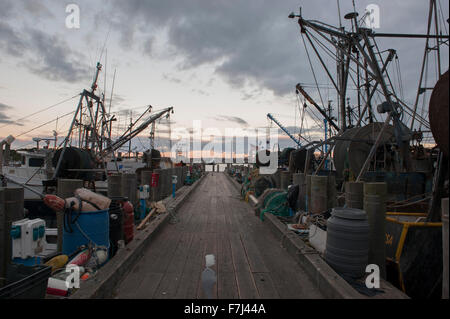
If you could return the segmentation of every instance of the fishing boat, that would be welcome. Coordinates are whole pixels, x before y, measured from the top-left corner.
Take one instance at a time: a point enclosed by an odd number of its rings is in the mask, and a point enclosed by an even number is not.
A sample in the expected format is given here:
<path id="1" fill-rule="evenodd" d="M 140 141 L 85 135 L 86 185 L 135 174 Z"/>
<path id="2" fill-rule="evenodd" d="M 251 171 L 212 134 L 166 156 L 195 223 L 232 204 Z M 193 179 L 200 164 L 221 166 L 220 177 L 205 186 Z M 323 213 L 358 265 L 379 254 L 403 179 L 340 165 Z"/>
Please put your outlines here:
<path id="1" fill-rule="evenodd" d="M 289 196 L 288 185 L 298 184 L 299 198 L 291 209 L 297 209 L 319 222 L 312 226 L 324 228 L 332 210 L 337 207 L 351 207 L 347 184 L 363 183 L 367 184 L 376 183 L 385 186 L 386 215 L 385 226 L 385 262 L 381 262 L 385 278 L 412 298 L 440 298 L 442 282 L 442 242 L 441 199 L 448 196 L 448 71 L 442 70 L 440 54 L 442 50 L 448 49 L 448 35 L 443 35 L 438 26 L 442 23 L 437 14 L 433 17 L 437 10 L 436 1 L 430 0 L 427 34 L 378 33 L 365 24 L 366 13 L 362 17 L 355 11 L 343 16 L 351 28 L 345 28 L 339 15 L 340 26 L 333 26 L 325 22 L 305 19 L 301 9 L 299 14 L 291 13 L 288 17 L 297 21 L 304 49 L 315 82 L 312 86 L 301 83 L 295 85 L 298 113 L 300 117 L 300 129 L 295 132 L 290 131 L 271 113 L 267 114 L 268 119 L 290 138 L 295 146 L 278 152 L 279 171 L 272 176 L 258 175 L 257 171 L 247 172 L 241 177 L 243 197 L 247 200 L 252 196 L 265 205 L 265 209 L 281 216 L 289 216 L 289 210 L 282 203 Z M 378 39 L 394 37 L 406 41 L 410 38 L 422 38 L 426 41 L 422 67 L 418 66 L 420 77 L 415 103 L 411 105 L 405 99 L 398 54 L 395 48 L 383 48 Z M 334 110 L 332 100 L 324 101 L 312 58 L 313 54 L 330 84 L 326 89 L 336 91 L 337 103 Z M 316 176 L 327 177 L 324 188 L 316 188 L 305 181 Z M 426 86 L 426 76 L 434 66 L 438 80 L 432 87 Z M 312 139 L 305 130 L 315 126 L 324 136 Z M 436 54 L 435 65 L 430 67 L 432 54 Z M 390 74 L 392 68 L 396 74 Z M 366 194 L 360 193 L 362 199 Z"/>

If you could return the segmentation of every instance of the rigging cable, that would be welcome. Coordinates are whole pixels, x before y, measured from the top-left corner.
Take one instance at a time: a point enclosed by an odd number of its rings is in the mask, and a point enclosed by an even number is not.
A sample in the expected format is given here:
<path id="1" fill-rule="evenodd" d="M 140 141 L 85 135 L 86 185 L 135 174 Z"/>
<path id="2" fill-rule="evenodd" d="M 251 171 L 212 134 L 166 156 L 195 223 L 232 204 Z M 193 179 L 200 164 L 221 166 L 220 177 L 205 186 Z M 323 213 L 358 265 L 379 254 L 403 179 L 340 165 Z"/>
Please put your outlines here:
<path id="1" fill-rule="evenodd" d="M 318 84 L 318 83 L 314 70 L 311 59 L 310 58 L 309 52 L 306 45 L 303 34 L 301 34 L 301 36 L 303 43 L 307 56 L 311 70 L 311 71 L 313 75 L 314 79 L 317 89 L 322 105 L 322 107 L 324 107 L 324 103 L 320 91 Z"/>
<path id="2" fill-rule="evenodd" d="M 33 131 L 49 124 L 54 122 L 59 119 L 63 118 L 67 116 L 75 113 L 75 111 L 73 111 L 71 112 L 50 121 L 33 128 L 16 136 L 16 138 L 20 137 Z"/>
<path id="3" fill-rule="evenodd" d="M 9 123 L 3 124 L 5 125 L 0 126 L 0 129 L 8 126 L 12 124 L 14 124 L 14 122 L 20 122 L 33 116 L 43 112 L 49 110 L 53 108 L 69 101 L 81 95 L 82 94 L 78 94 L 74 96 L 70 98 L 69 98 L 57 103 L 45 108 L 26 116 L 19 119 L 13 121 Z"/>

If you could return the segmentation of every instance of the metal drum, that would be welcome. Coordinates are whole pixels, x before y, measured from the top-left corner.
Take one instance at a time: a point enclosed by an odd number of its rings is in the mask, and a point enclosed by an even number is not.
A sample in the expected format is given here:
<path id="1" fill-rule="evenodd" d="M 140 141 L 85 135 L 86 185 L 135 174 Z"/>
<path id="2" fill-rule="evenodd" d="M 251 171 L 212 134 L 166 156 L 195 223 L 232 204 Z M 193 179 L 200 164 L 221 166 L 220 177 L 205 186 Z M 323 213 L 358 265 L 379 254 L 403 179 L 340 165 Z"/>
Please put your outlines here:
<path id="1" fill-rule="evenodd" d="M 447 157 L 449 156 L 449 124 L 448 126 L 449 118 L 449 71 L 447 71 L 439 79 L 434 88 L 430 99 L 429 108 L 429 120 L 433 137 L 440 148 Z"/>
<path id="2" fill-rule="evenodd" d="M 365 211 L 359 209 L 347 208 L 334 208 L 327 222 L 327 233 L 325 257 L 326 262 L 338 273 L 347 275 L 353 278 L 360 278 L 365 274 L 365 270 L 368 263 L 369 241 L 369 223 Z"/>
<path id="3" fill-rule="evenodd" d="M 339 138 L 338 138 L 334 149 L 333 162 L 336 168 L 337 180 L 342 180 L 344 173 L 348 168 L 348 173 L 352 175 L 356 178 L 359 174 L 364 163 L 367 158 L 374 143 L 383 127 L 384 123 L 372 123 L 363 127 L 349 129 Z M 383 134 L 379 145 L 381 147 L 392 139 L 394 138 L 394 126 L 388 125 Z"/>

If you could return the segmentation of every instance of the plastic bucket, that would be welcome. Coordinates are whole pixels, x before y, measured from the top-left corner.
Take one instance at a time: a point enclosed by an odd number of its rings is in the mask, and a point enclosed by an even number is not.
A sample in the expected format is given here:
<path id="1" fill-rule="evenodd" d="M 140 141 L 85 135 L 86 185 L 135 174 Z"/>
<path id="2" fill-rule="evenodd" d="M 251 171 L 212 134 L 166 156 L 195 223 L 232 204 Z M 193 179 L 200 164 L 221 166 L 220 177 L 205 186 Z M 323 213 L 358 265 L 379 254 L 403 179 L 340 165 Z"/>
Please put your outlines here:
<path id="1" fill-rule="evenodd" d="M 72 222 L 68 222 L 66 215 L 65 218 L 63 237 L 63 254 L 70 255 L 76 251 L 81 245 L 87 245 L 91 242 L 98 246 L 103 246 L 109 248 L 109 210 L 99 210 L 101 211 L 87 212 L 82 212 L 81 211 L 77 219 L 77 212 L 72 213 Z M 67 229 L 67 224 L 72 229 Z M 76 217 L 75 223 L 73 221 Z"/>

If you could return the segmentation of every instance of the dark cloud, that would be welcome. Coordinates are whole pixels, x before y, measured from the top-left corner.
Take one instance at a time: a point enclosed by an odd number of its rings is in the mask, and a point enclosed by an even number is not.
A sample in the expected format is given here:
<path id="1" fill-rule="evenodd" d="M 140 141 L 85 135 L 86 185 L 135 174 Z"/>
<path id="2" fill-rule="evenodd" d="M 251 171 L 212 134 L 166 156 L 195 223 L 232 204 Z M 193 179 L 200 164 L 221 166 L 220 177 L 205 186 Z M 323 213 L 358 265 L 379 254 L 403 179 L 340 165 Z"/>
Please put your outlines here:
<path id="1" fill-rule="evenodd" d="M 38 18 L 49 18 L 53 17 L 53 15 L 50 10 L 46 7 L 44 3 L 36 1 L 23 1 L 22 4 L 25 10 L 33 15 L 33 17 Z"/>
<path id="2" fill-rule="evenodd" d="M 44 78 L 54 81 L 76 82 L 82 80 L 86 80 L 89 75 L 89 70 L 84 55 L 71 49 L 66 41 L 55 35 L 52 35 L 34 28 L 26 28 L 23 30 L 17 30 L 5 22 L 0 21 L 0 50 L 9 55 L 20 59 L 19 65 L 23 66 L 32 72 Z"/>
<path id="3" fill-rule="evenodd" d="M 235 123 L 240 125 L 246 127 L 249 125 L 248 122 L 243 119 L 239 117 L 235 116 L 219 115 L 220 116 L 216 116 L 214 119 L 218 121 L 227 121 Z"/>
<path id="4" fill-rule="evenodd" d="M 13 56 L 23 56 L 24 52 L 28 47 L 26 43 L 18 32 L 12 28 L 6 23 L 0 20 L 0 50 L 2 50 L 6 53 Z"/>
<path id="5" fill-rule="evenodd" d="M 283 2 L 264 0 L 228 1 L 212 1 L 200 0 L 184 1 L 168 0 L 164 1 L 116 0 L 112 4 L 113 20 L 121 32 L 122 38 L 128 45 L 132 45 L 138 37 L 151 38 L 156 33 L 162 30 L 169 46 L 182 58 L 181 69 L 193 68 L 205 64 L 215 65 L 215 72 L 224 78 L 234 87 L 240 89 L 247 84 L 255 84 L 259 87 L 271 90 L 280 97 L 293 92 L 297 82 L 315 83 L 301 38 L 297 21 L 286 18 L 288 14 L 302 6 L 303 16 L 307 19 L 323 21 L 331 25 L 338 26 L 337 3 L 327 0 L 309 1 L 287 0 Z M 378 32 L 425 33 L 428 7 L 427 2 L 378 1 L 381 11 L 381 28 Z M 382 39 L 377 39 L 381 51 L 395 47 L 400 58 L 406 101 L 414 100 L 420 69 L 420 63 L 425 41 L 406 39 Z M 310 46 L 307 45 L 319 83 L 331 85 L 327 76 Z M 341 16 L 354 10 L 350 1 L 341 1 Z M 356 9 L 362 15 L 366 6 L 374 2 L 370 0 L 361 0 L 356 3 Z M 332 73 L 335 74 L 336 64 L 322 52 Z M 448 3 L 443 2 L 444 17 L 448 19 Z M 357 99 L 354 90 L 348 94 L 354 104 Z M 442 61 L 448 60 L 448 50 L 444 50 Z M 242 99 L 250 99 L 254 95 L 246 93 Z M 349 28 L 349 21 L 343 19 L 344 25 Z M 447 68 L 448 62 L 443 62 L 443 69 Z M 314 95 L 316 90 L 312 88 L 310 94 Z M 322 89 L 323 96 L 327 89 Z M 391 67 L 390 72 L 396 71 Z"/>
<path id="6" fill-rule="evenodd" d="M 11 119 L 7 114 L 6 116 L 5 111 L 11 110 L 14 109 L 10 106 L 2 103 L 0 103 L 0 124 L 12 124 L 14 123 L 19 126 L 23 126 L 23 124 L 19 123 L 15 123 L 15 121 L 11 120 Z"/>
<path id="7" fill-rule="evenodd" d="M 33 57 L 32 62 L 24 64 L 33 72 L 52 81 L 60 81 L 75 82 L 87 79 L 89 75 L 89 69 L 82 54 L 72 51 L 65 41 L 53 35 L 53 36 L 38 30 L 28 30 L 29 39 L 32 49 Z"/>
<path id="8" fill-rule="evenodd" d="M 113 20 L 121 31 L 122 44 L 130 46 L 135 38 L 138 31 L 151 38 L 155 31 L 163 29 L 167 34 L 169 43 L 184 60 L 180 65 L 181 69 L 194 68 L 203 64 L 224 61 L 216 68 L 216 72 L 226 78 L 233 86 L 240 87 L 244 84 L 255 81 L 259 84 L 274 91 L 278 94 L 284 94 L 291 90 L 296 81 L 296 76 L 302 70 L 296 56 L 296 48 L 292 41 L 296 36 L 296 30 L 287 18 L 290 9 L 297 7 L 297 2 L 292 0 L 282 6 L 275 2 L 254 0 L 234 2 L 226 1 L 204 1 L 198 0 L 183 2 L 173 0 L 163 1 L 144 1 L 132 0 L 127 2 L 115 1 L 113 7 Z M 141 28 L 145 25 L 146 29 Z"/>
<path id="9" fill-rule="evenodd" d="M 178 78 L 173 75 L 165 73 L 163 75 L 163 79 L 164 79 L 171 82 L 178 84 L 180 84 L 182 82 L 181 79 Z"/>
<path id="10" fill-rule="evenodd" d="M 11 1 L 9 0 L 2 0 L 0 3 L 0 18 L 3 19 L 1 20 L 10 18 L 13 13 L 13 9 L 14 7 Z"/>

